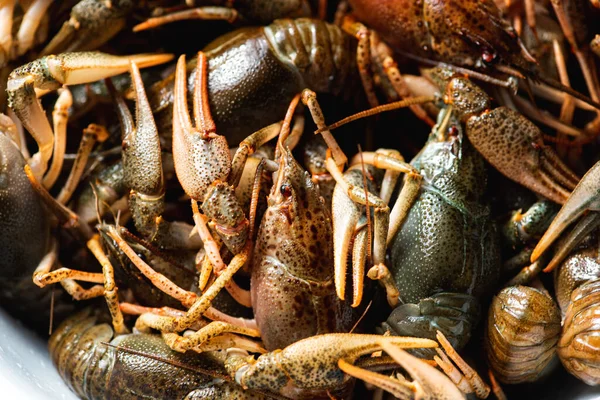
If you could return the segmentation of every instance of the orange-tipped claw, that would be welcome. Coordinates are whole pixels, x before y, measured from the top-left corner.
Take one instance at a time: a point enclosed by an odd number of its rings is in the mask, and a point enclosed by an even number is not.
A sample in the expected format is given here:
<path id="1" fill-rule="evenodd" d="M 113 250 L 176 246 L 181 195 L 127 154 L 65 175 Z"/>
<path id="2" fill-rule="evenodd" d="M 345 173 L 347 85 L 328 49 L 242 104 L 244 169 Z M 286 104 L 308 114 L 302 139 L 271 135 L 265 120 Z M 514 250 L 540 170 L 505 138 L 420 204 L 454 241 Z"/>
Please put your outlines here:
<path id="1" fill-rule="evenodd" d="M 440 371 L 421 360 L 411 355 L 397 346 L 383 340 L 380 343 L 382 349 L 384 350 L 409 374 L 413 381 L 408 381 L 404 379 L 398 379 L 359 368 L 341 359 L 338 364 L 343 371 L 350 375 L 363 380 L 383 389 L 401 399 L 413 399 L 417 398 L 438 399 L 465 399 L 464 395 L 454 383 Z"/>
<path id="2" fill-rule="evenodd" d="M 332 216 L 335 232 L 334 241 L 334 258 L 335 282 L 336 292 L 339 298 L 345 300 L 347 260 L 353 243 L 362 244 L 363 240 L 356 240 L 355 235 L 359 233 L 357 227 L 362 213 L 358 205 L 352 201 L 341 188 L 334 191 L 333 198 Z"/>
<path id="3" fill-rule="evenodd" d="M 238 355 L 228 350 L 227 368 L 236 382 L 244 388 L 266 390 L 296 399 L 301 391 L 314 394 L 319 398 L 333 388 L 340 388 L 348 382 L 348 378 L 343 372 L 369 380 L 371 374 L 361 368 L 354 367 L 354 363 L 362 356 L 381 350 L 385 346 L 393 350 L 399 348 L 436 348 L 437 342 L 426 339 L 408 337 L 337 333 L 313 336 L 296 342 L 282 349 L 261 355 L 258 359 L 252 360 L 246 355 Z M 400 360 L 411 374 L 415 371 L 419 373 L 420 364 L 426 365 L 427 371 L 426 375 L 435 369 L 414 358 L 407 361 Z M 407 388 L 401 392 L 408 395 L 400 398 L 411 399 L 413 391 Z M 392 384 L 402 390 L 402 382 L 396 380 Z M 424 375 L 425 380 L 432 379 Z M 462 398 L 454 396 L 448 399 Z M 453 384 L 448 380 L 449 387 Z M 378 378 L 385 377 L 378 374 Z M 408 370 L 413 365 L 414 369 Z"/>
<path id="4" fill-rule="evenodd" d="M 47 164 L 52 156 L 54 137 L 54 132 L 36 95 L 58 89 L 64 85 L 72 85 L 92 82 L 126 72 L 129 68 L 131 62 L 137 63 L 140 68 L 153 66 L 172 60 L 172 54 L 141 54 L 125 56 L 118 56 L 97 52 L 74 52 L 48 56 L 40 58 L 13 70 L 9 76 L 6 86 L 7 97 L 9 106 L 17 116 L 36 141 L 39 148 L 39 154 L 33 163 L 36 167 L 36 173 L 39 177 L 45 172 Z"/>
<path id="5" fill-rule="evenodd" d="M 177 176 L 185 192 L 194 200 L 202 200 L 210 184 L 218 180 L 225 181 L 231 170 L 231 157 L 226 139 L 222 136 L 216 134 L 216 128 L 210 113 L 207 85 L 207 62 L 204 53 L 199 52 L 196 73 L 193 107 L 196 126 L 193 126 L 189 113 L 187 98 L 187 80 L 185 56 L 180 57 L 177 64 L 174 91 L 173 130 L 173 155 Z"/>
<path id="6" fill-rule="evenodd" d="M 532 262 L 538 259 L 569 225 L 587 211 L 596 211 L 600 210 L 600 162 L 594 165 L 583 177 L 559 212 L 542 238 L 537 245 L 532 254 L 531 259 Z"/>

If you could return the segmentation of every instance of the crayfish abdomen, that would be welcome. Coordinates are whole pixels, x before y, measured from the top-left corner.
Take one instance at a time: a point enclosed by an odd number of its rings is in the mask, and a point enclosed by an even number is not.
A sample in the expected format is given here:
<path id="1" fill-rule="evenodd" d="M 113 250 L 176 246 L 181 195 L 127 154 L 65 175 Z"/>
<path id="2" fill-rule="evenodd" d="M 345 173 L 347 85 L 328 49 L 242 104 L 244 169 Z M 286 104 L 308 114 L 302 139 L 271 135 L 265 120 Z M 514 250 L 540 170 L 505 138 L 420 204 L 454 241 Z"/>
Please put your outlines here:
<path id="1" fill-rule="evenodd" d="M 208 87 L 211 110 L 220 132 L 224 132 L 230 144 L 235 145 L 251 133 L 277 121 L 284 114 L 291 99 L 305 88 L 310 88 L 316 91 L 337 94 L 347 85 L 352 71 L 352 53 L 349 39 L 337 26 L 317 20 L 302 18 L 277 20 L 265 27 L 242 28 L 218 38 L 204 49 L 208 59 Z M 171 129 L 174 74 L 154 86 L 148 94 L 161 134 L 168 134 Z M 188 63 L 188 90 L 193 91 L 196 67 L 194 61 Z"/>

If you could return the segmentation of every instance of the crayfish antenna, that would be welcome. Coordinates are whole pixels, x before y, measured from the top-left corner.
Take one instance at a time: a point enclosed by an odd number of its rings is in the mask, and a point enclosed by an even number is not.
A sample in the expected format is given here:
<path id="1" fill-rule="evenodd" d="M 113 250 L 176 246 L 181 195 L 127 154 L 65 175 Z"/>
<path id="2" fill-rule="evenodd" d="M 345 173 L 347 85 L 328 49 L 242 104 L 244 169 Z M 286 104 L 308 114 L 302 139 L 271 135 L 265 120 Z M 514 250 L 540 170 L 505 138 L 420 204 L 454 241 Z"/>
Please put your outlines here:
<path id="1" fill-rule="evenodd" d="M 541 82 L 553 88 L 561 91 L 590 105 L 596 109 L 600 111 L 600 103 L 581 93 L 571 88 L 552 78 L 550 78 L 536 72 L 531 78 L 532 80 Z"/>
<path id="2" fill-rule="evenodd" d="M 407 107 L 417 104 L 422 104 L 436 101 L 436 96 L 418 96 L 390 103 L 359 112 L 343 119 L 328 126 L 319 128 L 314 132 L 317 134 L 338 128 L 348 123 L 367 117 L 379 114 L 385 112 Z"/>

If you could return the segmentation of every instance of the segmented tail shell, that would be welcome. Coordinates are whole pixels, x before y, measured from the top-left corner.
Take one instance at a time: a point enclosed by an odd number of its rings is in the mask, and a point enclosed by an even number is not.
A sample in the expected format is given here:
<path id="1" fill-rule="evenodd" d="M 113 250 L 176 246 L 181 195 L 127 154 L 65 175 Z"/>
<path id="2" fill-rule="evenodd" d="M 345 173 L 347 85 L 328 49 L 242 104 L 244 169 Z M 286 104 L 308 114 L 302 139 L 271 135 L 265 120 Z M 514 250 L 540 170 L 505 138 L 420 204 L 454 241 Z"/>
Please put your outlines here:
<path id="1" fill-rule="evenodd" d="M 208 352 L 199 355 L 195 352 L 181 353 L 170 350 L 160 335 L 140 334 L 128 334 L 115 337 L 112 327 L 106 323 L 99 323 L 107 317 L 99 310 L 86 309 L 65 321 L 53 334 L 49 341 L 49 349 L 55 365 L 64 381 L 80 398 L 92 400 L 127 399 L 171 399 L 196 398 L 201 393 L 208 394 L 216 400 L 233 399 L 263 399 L 262 395 L 250 393 L 246 394 L 240 387 L 225 380 L 228 376 L 221 359 L 215 354 Z"/>
<path id="2" fill-rule="evenodd" d="M 488 362 L 496 377 L 503 383 L 512 384 L 536 381 L 544 373 L 556 354 L 556 344 L 559 338 L 560 330 L 560 310 L 552 298 L 547 294 L 534 288 L 522 286 L 504 288 L 493 300 L 489 314 L 485 340 Z"/>
<path id="3" fill-rule="evenodd" d="M 109 368 L 114 362 L 114 353 L 104 343 L 111 342 L 113 331 L 109 324 L 97 325 L 98 319 L 98 314 L 88 308 L 78 313 L 64 322 L 51 336 L 48 345 L 53 361 L 65 383 L 81 398 L 90 399 L 103 398 L 107 390 L 107 385 L 110 377 Z"/>
<path id="4" fill-rule="evenodd" d="M 558 345 L 558 354 L 563 365 L 570 373 L 589 385 L 600 385 L 600 327 L 600 277 L 585 283 L 572 292 L 571 302 L 568 306 L 563 324 L 563 332 Z"/>

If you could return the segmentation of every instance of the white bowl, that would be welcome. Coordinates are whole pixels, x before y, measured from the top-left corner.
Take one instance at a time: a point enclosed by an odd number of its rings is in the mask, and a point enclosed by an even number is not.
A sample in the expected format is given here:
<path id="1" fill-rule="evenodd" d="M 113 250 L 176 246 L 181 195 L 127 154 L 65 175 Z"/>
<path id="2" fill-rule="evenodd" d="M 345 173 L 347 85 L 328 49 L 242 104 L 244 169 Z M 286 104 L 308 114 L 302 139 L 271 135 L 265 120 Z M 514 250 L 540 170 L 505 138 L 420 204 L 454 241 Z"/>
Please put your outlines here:
<path id="1" fill-rule="evenodd" d="M 64 383 L 53 364 L 47 349 L 47 343 L 9 315 L 0 308 L 0 399 L 54 400 L 74 400 L 78 398 Z"/>

